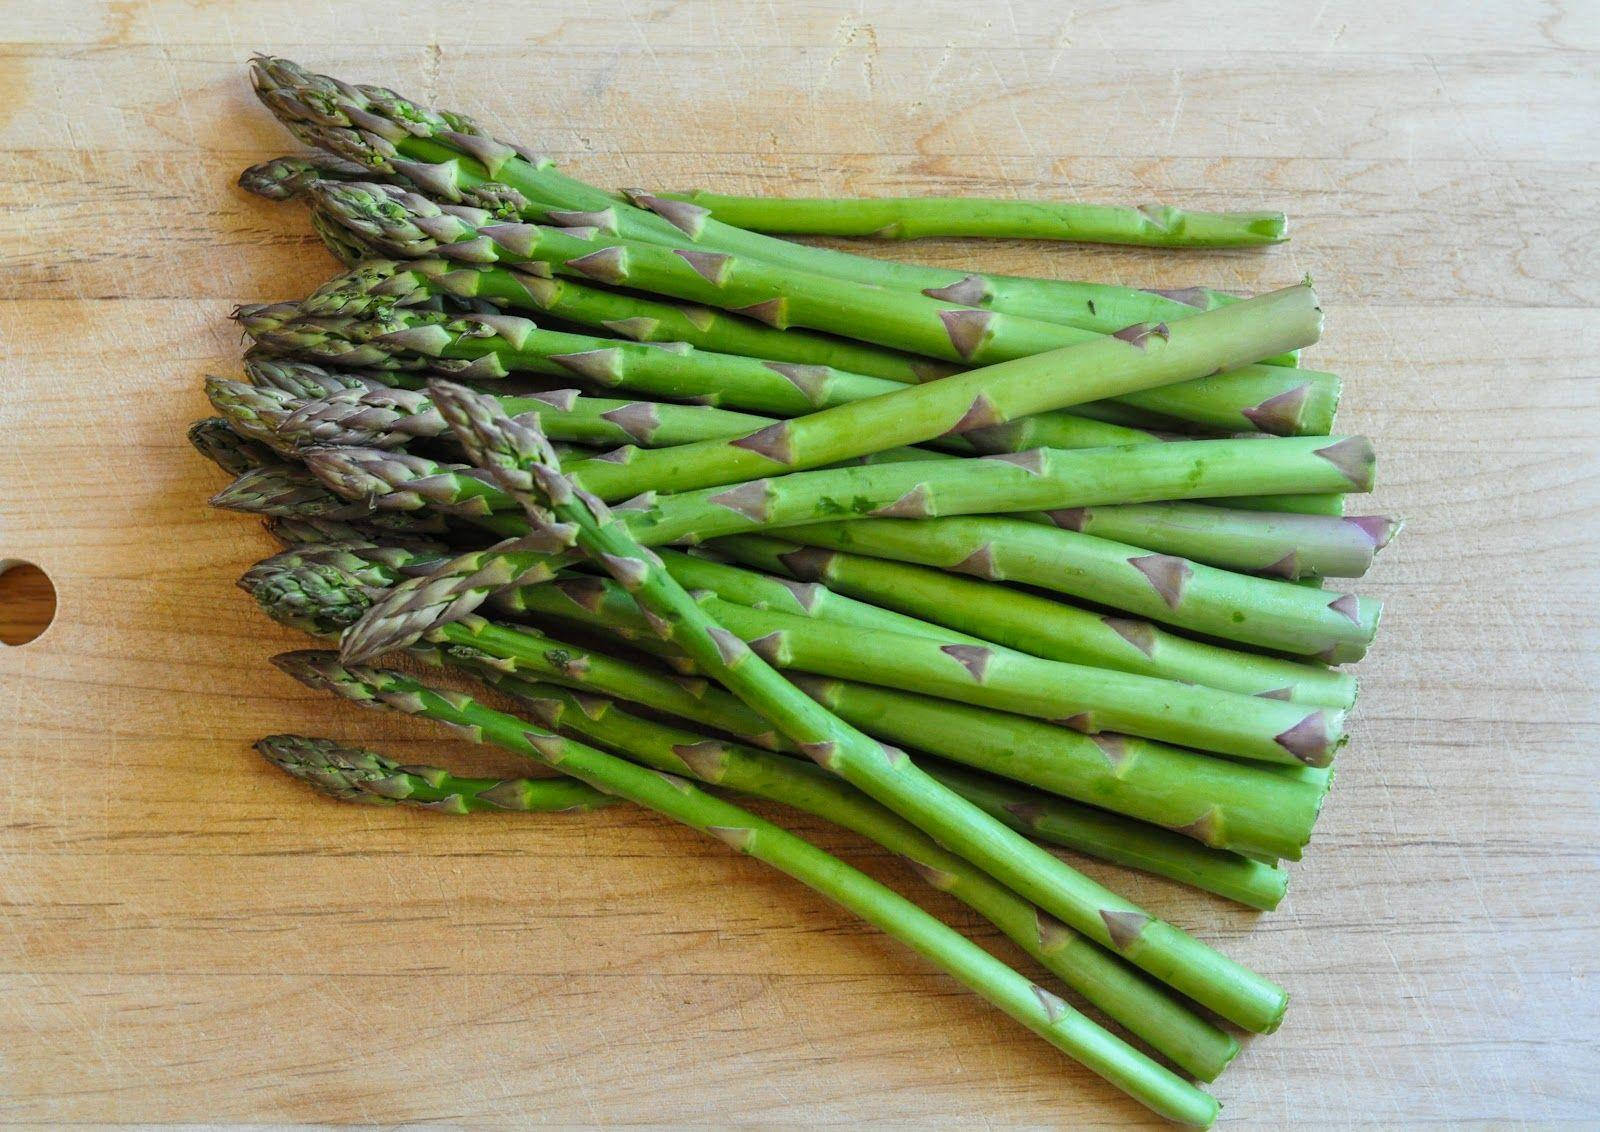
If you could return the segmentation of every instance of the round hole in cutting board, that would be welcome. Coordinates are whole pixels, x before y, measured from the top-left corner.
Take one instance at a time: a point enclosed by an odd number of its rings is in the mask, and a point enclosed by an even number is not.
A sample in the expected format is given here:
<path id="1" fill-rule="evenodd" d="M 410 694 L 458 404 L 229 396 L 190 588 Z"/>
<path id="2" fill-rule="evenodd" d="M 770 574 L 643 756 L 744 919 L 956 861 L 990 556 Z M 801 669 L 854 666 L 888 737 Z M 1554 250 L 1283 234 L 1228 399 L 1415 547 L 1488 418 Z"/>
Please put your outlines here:
<path id="1" fill-rule="evenodd" d="M 55 588 L 47 575 L 39 567 L 25 561 L 0 559 L 0 645 L 13 646 L 24 645 L 38 638 L 53 621 L 57 608 Z"/>

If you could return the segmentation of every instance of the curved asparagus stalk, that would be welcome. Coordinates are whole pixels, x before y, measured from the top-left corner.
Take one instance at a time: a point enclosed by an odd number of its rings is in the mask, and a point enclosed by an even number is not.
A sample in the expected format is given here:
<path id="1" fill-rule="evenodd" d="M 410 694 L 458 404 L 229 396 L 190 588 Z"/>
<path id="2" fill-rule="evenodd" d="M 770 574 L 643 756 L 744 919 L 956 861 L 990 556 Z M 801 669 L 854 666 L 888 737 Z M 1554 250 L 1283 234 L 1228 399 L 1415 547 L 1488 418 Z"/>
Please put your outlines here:
<path id="1" fill-rule="evenodd" d="M 798 676 L 794 682 L 840 716 L 870 734 L 1178 831 L 1158 836 L 1160 848 L 1129 855 L 1122 835 L 1148 843 L 1149 837 L 1124 821 L 1121 833 L 1104 829 L 1098 819 L 1059 822 L 1057 841 L 1090 855 L 1114 861 L 1141 860 L 1141 867 L 1262 908 L 1273 908 L 1283 893 L 1284 875 L 1270 868 L 1244 870 L 1229 855 L 1218 856 L 1194 843 L 1296 860 L 1305 845 L 1327 789 L 1327 772 L 1298 771 L 1212 758 L 1182 749 L 1120 736 L 1090 736 L 1035 720 L 868 685 Z M 665 676 L 634 663 L 578 647 L 526 625 L 510 626 L 471 617 L 439 625 L 421 638 L 431 646 L 470 646 L 499 670 L 627 699 L 772 749 L 786 746 L 763 719 L 719 687 Z M 337 547 L 303 546 L 258 564 L 239 583 L 277 622 L 320 636 L 337 636 L 368 614 L 382 589 L 441 560 L 439 554 L 350 544 Z M 1041 795 L 1013 790 L 1016 812 L 998 815 L 1010 825 L 1038 806 Z M 494 607 L 514 614 L 527 612 L 516 589 L 493 598 Z M 650 641 L 615 624 L 604 624 L 606 633 L 627 632 L 635 647 L 651 648 Z"/>
<path id="2" fill-rule="evenodd" d="M 516 265 L 648 291 L 749 315 L 779 328 L 808 327 L 965 365 L 988 366 L 1118 337 L 1144 342 L 1144 336 L 1175 333 L 1197 320 L 1228 328 L 1245 325 L 1229 315 L 1234 308 L 1267 302 L 1268 294 L 1171 323 L 1135 324 L 1108 335 L 785 270 L 734 255 L 676 250 L 606 235 L 596 228 L 556 228 L 534 224 L 503 224 L 485 210 L 437 205 L 421 196 L 388 186 L 329 182 L 314 189 L 322 213 L 348 226 L 362 240 L 402 258 L 441 256 L 465 262 Z M 1113 397 L 1140 408 L 1216 428 L 1328 432 L 1337 398 L 1338 379 L 1254 363 L 1317 340 L 1318 320 L 1299 324 L 1286 322 L 1259 348 L 1228 351 L 1213 365 L 1155 380 L 1096 385 L 1058 407 Z M 1309 310 L 1315 309 L 1308 285 L 1303 285 Z M 1184 382 L 1177 390 L 1158 388 Z"/>
<path id="3" fill-rule="evenodd" d="M 920 878 L 968 904 L 1008 935 L 1019 947 L 1092 1003 L 1183 1069 L 1204 1080 L 1213 1080 L 1238 1051 L 1237 1041 L 1198 1017 L 1154 982 L 1032 906 L 898 816 L 817 767 L 765 751 L 687 731 L 621 711 L 610 699 L 496 674 L 493 682 L 547 728 L 579 737 L 651 768 L 796 808 L 860 834 L 905 859 Z"/>
<path id="4" fill-rule="evenodd" d="M 1065 923 L 1240 1026 L 1267 1032 L 1279 1025 L 1288 1001 L 1284 990 L 1106 890 L 935 782 L 900 751 L 885 747 L 839 719 L 797 689 L 738 638 L 715 623 L 599 501 L 561 475 L 558 461 L 537 429 L 499 414 L 494 402 L 457 385 L 435 381 L 429 389 L 474 461 L 518 499 L 529 519 L 547 539 L 570 541 L 625 584 L 638 602 L 655 616 L 658 634 L 686 650 L 697 665 L 762 714 L 826 770 L 835 773 Z"/>
<path id="5" fill-rule="evenodd" d="M 327 653 L 292 653 L 273 658 L 280 669 L 309 686 L 327 690 L 364 706 L 422 716 L 447 724 L 560 771 L 603 792 L 631 801 L 722 840 L 729 846 L 783 871 L 915 950 L 1062 1051 L 1167 1118 L 1200 1126 L 1210 1125 L 1217 1109 L 1212 1098 L 1091 1022 L 1054 995 L 1026 979 L 907 900 L 799 838 L 672 775 L 649 770 L 455 694 L 445 694 L 395 672 L 342 667 Z"/>
<path id="6" fill-rule="evenodd" d="M 1357 681 L 1349 674 L 1315 665 L 1227 649 L 1173 634 L 1152 623 L 1097 614 L 1011 587 L 897 561 L 802 545 L 782 538 L 746 534 L 716 540 L 711 547 L 747 565 L 789 576 L 881 607 L 1044 658 L 1130 672 L 1246 694 L 1342 708 L 1354 705 Z"/>
<path id="7" fill-rule="evenodd" d="M 225 417 L 212 417 L 195 421 L 187 430 L 187 438 L 198 452 L 231 476 L 238 477 L 250 471 L 281 462 L 281 458 L 275 450 L 260 441 L 244 436 L 233 429 Z"/>
<path id="8" fill-rule="evenodd" d="M 988 643 L 947 643 L 939 638 L 876 629 L 866 632 L 768 608 L 755 609 L 706 594 L 696 597 L 708 618 L 745 642 L 774 667 L 892 687 L 908 687 L 938 698 L 1053 721 L 1089 734 L 1117 732 L 1269 763 L 1326 767 L 1345 738 L 1342 710 L 1243 695 L 1041 658 Z M 518 606 L 530 612 L 629 627 L 647 633 L 651 625 L 625 591 L 600 579 L 580 577 L 520 588 Z"/>
<path id="9" fill-rule="evenodd" d="M 1283 212 L 1203 212 L 1158 205 L 1114 206 L 1079 203 L 957 197 L 801 198 L 726 195 L 699 190 L 688 192 L 661 192 L 654 195 L 699 206 L 726 224 L 759 232 L 903 240 L 936 237 L 1046 240 L 1172 248 L 1222 248 L 1263 246 L 1286 241 L 1287 222 Z"/>
<path id="10" fill-rule="evenodd" d="M 343 801 L 385 806 L 407 805 L 453 815 L 487 812 L 571 813 L 592 811 L 615 804 L 618 799 L 570 778 L 506 779 L 460 777 L 441 767 L 403 765 L 372 750 L 341 745 L 331 740 L 279 733 L 259 740 L 253 745 L 269 762 L 323 793 Z"/>
<path id="11" fill-rule="evenodd" d="M 489 137 L 463 115 L 436 112 L 381 88 L 358 87 L 308 72 L 285 58 L 260 58 L 252 61 L 251 76 L 258 98 L 298 139 L 382 174 L 405 179 L 444 201 L 466 201 L 488 179 L 522 194 L 525 215 L 587 225 L 603 221 L 629 237 L 685 249 L 704 247 L 763 258 L 822 274 L 1039 318 L 1082 324 L 1108 333 L 1142 320 L 1172 320 L 1227 300 L 1228 296 L 1198 288 L 1168 293 L 1094 284 L 970 274 L 888 261 L 789 243 L 720 223 L 697 206 L 631 190 L 626 201 L 559 172 L 548 159 Z"/>
<path id="12" fill-rule="evenodd" d="M 1033 585 L 1134 613 L 1141 617 L 1230 641 L 1316 659 L 1332 664 L 1360 660 L 1374 637 L 1383 607 L 1374 599 L 1324 591 L 1289 582 L 1231 572 L 1112 541 L 997 516 L 977 518 L 943 518 L 914 523 L 869 519 L 784 528 L 782 537 L 805 544 L 936 567 L 985 579 Z"/>

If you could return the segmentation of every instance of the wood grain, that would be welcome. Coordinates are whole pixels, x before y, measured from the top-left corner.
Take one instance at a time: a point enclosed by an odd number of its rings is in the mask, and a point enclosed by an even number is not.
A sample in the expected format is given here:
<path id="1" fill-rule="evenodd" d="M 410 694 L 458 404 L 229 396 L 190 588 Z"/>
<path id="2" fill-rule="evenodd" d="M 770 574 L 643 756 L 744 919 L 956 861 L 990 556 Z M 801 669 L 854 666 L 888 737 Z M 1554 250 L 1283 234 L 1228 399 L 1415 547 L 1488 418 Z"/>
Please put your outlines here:
<path id="1" fill-rule="evenodd" d="M 934 262 L 1135 282 L 1258 289 L 1314 273 L 1330 319 L 1314 362 L 1347 378 L 1342 427 L 1374 435 L 1383 458 L 1376 506 L 1406 515 L 1410 527 L 1360 588 L 1389 606 L 1332 800 L 1282 909 L 1259 917 L 1161 881 L 1091 864 L 1085 869 L 1290 987 L 1296 1002 L 1280 1034 L 1256 1041 L 1216 1087 L 1231 1124 L 1266 1127 L 1587 1122 L 1600 1110 L 1600 853 L 1600 523 L 1600 218 L 1600 7 L 1590 3 L 1238 4 L 1220 12 L 1191 4 L 729 3 L 398 5 L 309 4 L 92 3 L 7 6 L 0 47 L 0 557 L 35 561 L 54 579 L 61 614 L 38 642 L 0 652 L 0 754 L 9 782 L 0 823 L 0 1120 L 21 1123 L 241 1122 L 1141 1124 L 1139 1110 L 805 890 L 660 822 L 620 809 L 575 818 L 466 820 L 324 804 L 257 761 L 247 744 L 271 730 L 308 730 L 491 770 L 514 765 L 400 719 L 352 713 L 289 684 L 264 659 L 301 641 L 254 613 L 231 583 L 271 543 L 255 525 L 204 506 L 222 479 L 186 448 L 182 427 L 205 410 L 198 376 L 235 369 L 234 302 L 294 296 L 331 269 L 295 210 L 248 199 L 230 184 L 241 165 L 291 147 L 248 97 L 240 62 L 259 48 L 468 110 L 600 182 L 798 193 L 941 191 L 1286 208 L 1295 242 L 1265 254 L 1156 252 L 940 241 L 892 249 Z M 798 828 L 910 893 L 895 864 L 846 835 L 807 821 Z M 1003 941 L 947 900 L 928 905 L 1010 957 Z"/>

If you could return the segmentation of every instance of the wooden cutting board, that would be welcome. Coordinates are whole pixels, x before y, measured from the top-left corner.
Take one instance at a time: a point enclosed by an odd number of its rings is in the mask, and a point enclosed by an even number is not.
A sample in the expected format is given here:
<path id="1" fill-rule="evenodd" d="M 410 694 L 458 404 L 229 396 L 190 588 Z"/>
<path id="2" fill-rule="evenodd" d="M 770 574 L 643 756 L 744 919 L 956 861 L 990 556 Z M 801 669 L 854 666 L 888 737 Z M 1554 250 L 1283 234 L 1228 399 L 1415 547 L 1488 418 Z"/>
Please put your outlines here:
<path id="1" fill-rule="evenodd" d="M 1384 460 L 1376 507 L 1406 515 L 1410 527 L 1360 588 L 1389 604 L 1333 799 L 1283 908 L 1260 917 L 1155 880 L 1092 865 L 1087 870 L 1291 988 L 1295 1004 L 1280 1034 L 1253 1043 L 1216 1089 L 1233 1121 L 1261 1126 L 1591 1120 L 1600 1109 L 1597 885 L 1600 425 L 1599 223 L 1600 15 L 1592 2 L 1194 4 L 916 3 L 210 4 L 65 2 L 0 8 L 0 557 L 33 560 L 55 581 L 60 613 L 40 641 L 0 652 L 0 749 L 7 785 L 0 827 L 0 1119 L 19 1122 L 766 1122 L 1137 1123 L 1142 1112 L 899 950 L 760 865 L 626 809 L 567 819 L 446 818 L 326 803 L 263 766 L 248 742 L 285 728 L 360 739 L 406 756 L 511 766 L 408 721 L 354 713 L 289 684 L 265 657 L 303 643 L 255 613 L 231 582 L 272 544 L 252 522 L 205 507 L 222 480 L 184 445 L 205 372 L 234 373 L 239 339 L 225 315 L 237 301 L 296 297 L 332 271 L 297 210 L 245 198 L 232 177 L 289 142 L 249 97 L 240 64 L 256 48 L 468 111 L 601 183 L 790 193 L 939 191 L 1287 209 L 1296 240 L 1269 253 L 1163 253 L 953 242 L 897 248 L 931 262 L 1169 286 L 1273 287 L 1315 273 L 1329 329 L 1310 361 L 1347 379 L 1343 427 L 1375 436 Z M 893 884 L 906 878 L 854 839 L 807 822 L 799 827 Z M 934 908 L 993 943 L 967 912 L 941 899 Z"/>

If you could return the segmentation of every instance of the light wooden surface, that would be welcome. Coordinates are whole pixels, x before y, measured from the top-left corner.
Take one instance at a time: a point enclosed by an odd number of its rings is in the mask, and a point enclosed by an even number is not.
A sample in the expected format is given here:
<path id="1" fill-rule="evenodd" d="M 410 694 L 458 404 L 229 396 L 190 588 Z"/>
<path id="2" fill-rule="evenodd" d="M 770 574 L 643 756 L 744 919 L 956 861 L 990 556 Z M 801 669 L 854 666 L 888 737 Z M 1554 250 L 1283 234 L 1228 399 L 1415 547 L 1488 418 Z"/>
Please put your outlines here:
<path id="1" fill-rule="evenodd" d="M 240 62 L 258 48 L 474 113 L 600 182 L 785 192 L 955 191 L 1287 209 L 1296 241 L 1265 255 L 936 244 L 898 248 L 940 262 L 1162 285 L 1272 286 L 1315 273 L 1329 320 L 1315 363 L 1347 377 L 1343 427 L 1373 434 L 1384 458 L 1377 502 L 1411 524 L 1362 589 L 1390 603 L 1336 791 L 1283 908 L 1258 917 L 1148 878 L 1088 870 L 1289 986 L 1296 1001 L 1279 1035 L 1255 1042 L 1216 1087 L 1228 1122 L 1259 1127 L 1593 1121 L 1600 1113 L 1598 876 L 1600 357 L 1600 6 L 1590 2 L 1199 4 L 917 3 L 208 4 L 0 2 L 0 554 L 43 565 L 61 594 L 58 622 L 35 644 L 0 652 L 0 901 L 0 1120 L 20 1122 L 931 1122 L 1086 1126 L 1139 1121 L 1141 1112 L 901 952 L 788 882 L 659 822 L 616 809 L 572 820 L 449 819 L 326 804 L 262 766 L 247 742 L 283 728 L 365 738 L 396 751 L 506 766 L 405 721 L 349 712 L 290 685 L 264 658 L 300 642 L 253 611 L 231 582 L 270 542 L 250 522 L 205 508 L 220 480 L 183 443 L 203 372 L 233 370 L 232 303 L 298 295 L 330 270 L 296 210 L 246 199 L 231 183 L 241 165 L 289 147 L 248 95 Z M 803 826 L 893 884 L 897 870 L 851 838 Z"/>

